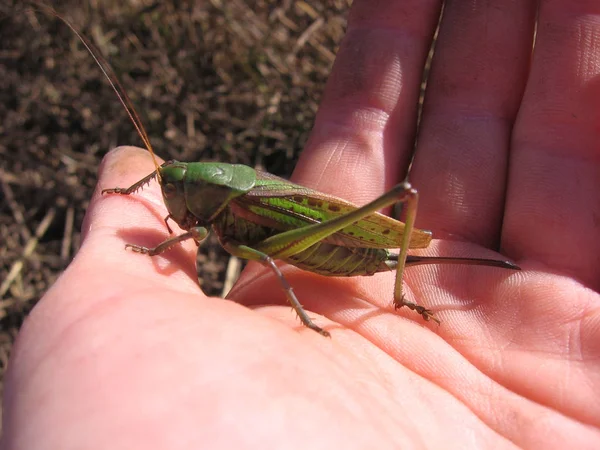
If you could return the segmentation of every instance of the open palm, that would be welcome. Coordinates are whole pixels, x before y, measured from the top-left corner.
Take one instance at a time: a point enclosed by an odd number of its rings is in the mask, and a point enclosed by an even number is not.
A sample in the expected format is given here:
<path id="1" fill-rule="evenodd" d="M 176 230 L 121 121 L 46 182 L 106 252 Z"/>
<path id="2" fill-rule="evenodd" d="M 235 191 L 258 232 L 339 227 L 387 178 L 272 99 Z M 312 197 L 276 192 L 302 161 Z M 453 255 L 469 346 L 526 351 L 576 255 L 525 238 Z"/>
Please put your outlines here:
<path id="1" fill-rule="evenodd" d="M 436 311 L 443 324 L 426 323 L 413 312 L 392 310 L 393 274 L 351 279 L 325 278 L 282 264 L 282 271 L 315 321 L 333 334 L 330 340 L 300 326 L 272 272 L 252 263 L 230 295 L 235 302 L 205 297 L 196 285 L 195 244 L 187 242 L 154 259 L 124 250 L 125 242 L 152 246 L 165 238 L 165 209 L 156 183 L 130 197 L 99 195 L 101 188 L 128 186 L 154 169 L 146 151 L 124 147 L 106 156 L 84 228 L 85 240 L 74 262 L 34 310 L 19 335 L 6 383 L 3 448 L 400 448 L 406 446 L 441 448 L 526 447 L 551 448 L 600 448 L 600 263 L 600 166 L 599 11 L 594 2 L 541 1 L 535 51 L 531 57 L 536 2 L 448 2 L 434 59 L 411 181 L 421 194 L 417 226 L 432 230 L 437 239 L 424 255 L 495 257 L 493 247 L 523 266 L 522 272 L 463 266 L 407 268 L 406 287 L 408 298 Z M 355 2 L 346 39 L 339 53 L 309 144 L 293 180 L 363 205 L 403 178 L 409 160 L 422 67 L 436 23 L 437 1 Z"/>

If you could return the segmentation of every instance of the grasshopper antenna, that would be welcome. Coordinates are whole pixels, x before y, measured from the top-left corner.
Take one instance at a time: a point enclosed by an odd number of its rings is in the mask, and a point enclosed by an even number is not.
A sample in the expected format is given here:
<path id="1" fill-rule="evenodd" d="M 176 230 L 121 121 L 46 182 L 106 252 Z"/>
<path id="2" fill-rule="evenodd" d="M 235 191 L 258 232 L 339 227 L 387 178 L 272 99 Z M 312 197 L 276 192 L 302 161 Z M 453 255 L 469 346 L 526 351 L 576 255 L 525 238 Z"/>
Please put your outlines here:
<path id="1" fill-rule="evenodd" d="M 84 36 L 65 18 L 50 6 L 39 2 L 31 2 L 34 6 L 33 10 L 38 10 L 46 14 L 57 18 L 67 25 L 82 43 L 91 55 L 116 94 L 119 100 L 125 109 L 137 132 L 151 156 L 155 167 L 157 177 L 159 182 L 161 178 L 160 173 L 160 166 L 158 163 L 147 133 L 139 116 L 134 107 L 133 103 L 126 93 L 113 69 L 102 55 L 85 36 Z"/>

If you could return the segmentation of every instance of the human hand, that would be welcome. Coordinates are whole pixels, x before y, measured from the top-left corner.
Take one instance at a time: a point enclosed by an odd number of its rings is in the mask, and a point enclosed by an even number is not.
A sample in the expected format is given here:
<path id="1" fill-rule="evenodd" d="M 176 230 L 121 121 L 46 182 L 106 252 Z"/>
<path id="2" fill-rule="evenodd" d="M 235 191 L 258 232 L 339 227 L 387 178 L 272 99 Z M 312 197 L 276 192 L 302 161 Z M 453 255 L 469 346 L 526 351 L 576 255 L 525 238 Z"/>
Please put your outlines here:
<path id="1" fill-rule="evenodd" d="M 494 246 L 523 266 L 522 273 L 477 267 L 420 267 L 406 269 L 407 297 L 435 310 L 443 324 L 424 323 L 416 313 L 392 310 L 393 274 L 349 279 L 324 278 L 283 265 L 282 270 L 316 323 L 333 333 L 330 340 L 301 327 L 273 274 L 252 264 L 230 296 L 235 302 L 208 298 L 198 289 L 194 267 L 196 246 L 189 242 L 153 259 L 124 250 L 124 243 L 154 245 L 165 238 L 164 206 L 156 183 L 130 197 L 99 195 L 99 189 L 130 185 L 154 169 L 146 152 L 130 148 L 109 153 L 102 166 L 98 188 L 87 213 L 83 245 L 72 264 L 32 312 L 21 331 L 6 380 L 3 448 L 270 448 L 529 447 L 591 448 L 599 446 L 600 332 L 598 257 L 600 246 L 597 148 L 600 93 L 593 82 L 600 69 L 596 40 L 600 24 L 592 20 L 593 6 L 558 0 L 541 7 L 535 56 L 530 60 L 535 1 L 497 5 L 448 2 L 440 34 L 411 181 L 421 194 L 417 227 L 431 229 L 438 238 L 425 254 L 489 257 Z M 436 22 L 434 2 L 357 1 L 309 144 L 293 180 L 363 205 L 402 178 L 410 152 L 421 69 Z"/>

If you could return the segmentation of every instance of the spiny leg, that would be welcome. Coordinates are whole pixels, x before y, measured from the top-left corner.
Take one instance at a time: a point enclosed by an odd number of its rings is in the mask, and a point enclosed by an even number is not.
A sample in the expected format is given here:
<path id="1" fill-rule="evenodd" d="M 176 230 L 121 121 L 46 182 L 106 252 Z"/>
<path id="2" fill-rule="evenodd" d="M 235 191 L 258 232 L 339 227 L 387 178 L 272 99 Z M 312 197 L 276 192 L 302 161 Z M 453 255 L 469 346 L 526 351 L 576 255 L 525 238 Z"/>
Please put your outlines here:
<path id="1" fill-rule="evenodd" d="M 159 175 L 160 169 L 158 171 L 154 171 L 140 180 L 135 183 L 128 188 L 120 188 L 120 187 L 104 189 L 100 192 L 103 194 L 112 194 L 129 195 L 135 192 L 151 181 Z M 163 163 L 159 168 L 162 168 L 173 163 L 174 161 L 170 160 Z"/>
<path id="2" fill-rule="evenodd" d="M 154 256 L 162 253 L 177 243 L 190 239 L 194 239 L 196 242 L 200 242 L 205 239 L 208 234 L 208 230 L 203 227 L 195 227 L 189 231 L 180 235 L 168 239 L 153 248 L 146 247 L 130 244 L 126 244 L 125 248 L 129 248 L 133 251 L 139 253 L 146 254 L 150 256 Z"/>
<path id="3" fill-rule="evenodd" d="M 135 192 L 148 183 L 157 176 L 157 172 L 153 170 L 153 172 L 143 178 L 132 185 L 128 188 L 122 188 L 118 187 L 114 188 L 104 189 L 100 192 L 103 194 L 112 194 L 129 195 Z"/>
<path id="4" fill-rule="evenodd" d="M 223 243 L 223 247 L 231 254 L 240 258 L 257 261 L 272 269 L 277 276 L 281 285 L 285 292 L 290 304 L 297 314 L 303 324 L 307 327 L 317 332 L 326 337 L 330 337 L 330 333 L 315 324 L 303 308 L 293 291 L 293 289 L 275 263 L 273 258 L 264 253 L 247 246 L 228 241 Z"/>
<path id="5" fill-rule="evenodd" d="M 408 181 L 404 181 L 368 204 L 346 214 L 327 221 L 292 230 L 286 231 L 270 237 L 255 245 L 256 249 L 275 258 L 282 259 L 295 255 L 346 227 L 381 209 L 396 203 L 407 203 L 407 217 L 403 237 L 401 250 L 398 256 L 396 279 L 394 293 L 394 305 L 396 309 L 405 306 L 417 312 L 426 320 L 432 319 L 438 322 L 431 311 L 414 303 L 405 300 L 402 290 L 402 280 L 417 211 L 418 194 Z"/>

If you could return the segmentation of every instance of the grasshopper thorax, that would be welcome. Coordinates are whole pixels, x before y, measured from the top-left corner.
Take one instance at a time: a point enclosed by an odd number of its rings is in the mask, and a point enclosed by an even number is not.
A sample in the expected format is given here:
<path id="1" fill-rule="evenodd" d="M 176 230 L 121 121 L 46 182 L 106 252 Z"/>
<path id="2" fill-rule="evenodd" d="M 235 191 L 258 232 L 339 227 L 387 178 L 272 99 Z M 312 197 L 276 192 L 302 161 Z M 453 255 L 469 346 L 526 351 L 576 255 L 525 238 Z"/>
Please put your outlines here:
<path id="1" fill-rule="evenodd" d="M 220 163 L 204 163 L 200 162 L 192 163 L 185 163 L 173 161 L 159 168 L 163 198 L 170 215 L 182 228 L 186 229 L 197 224 L 202 226 L 210 224 L 226 207 L 231 200 L 245 194 L 254 187 L 256 180 L 256 171 L 249 166 Z"/>

